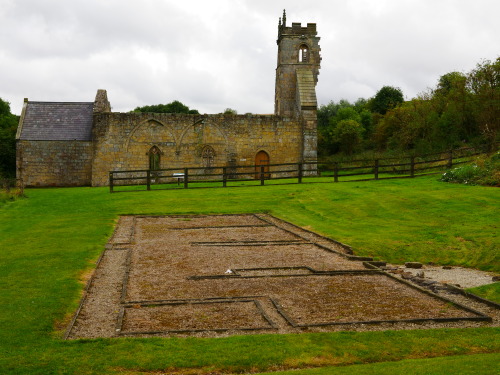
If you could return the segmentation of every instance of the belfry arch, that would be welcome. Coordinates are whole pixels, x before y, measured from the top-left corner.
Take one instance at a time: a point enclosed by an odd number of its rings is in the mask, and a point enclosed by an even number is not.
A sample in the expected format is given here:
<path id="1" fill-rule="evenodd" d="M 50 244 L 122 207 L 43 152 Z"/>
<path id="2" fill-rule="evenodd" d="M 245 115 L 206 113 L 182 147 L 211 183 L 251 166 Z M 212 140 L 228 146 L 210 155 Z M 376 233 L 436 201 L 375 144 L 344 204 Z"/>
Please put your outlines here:
<path id="1" fill-rule="evenodd" d="M 309 48 L 306 44 L 302 44 L 299 48 L 298 58 L 298 62 L 301 63 L 305 63 L 309 62 Z"/>

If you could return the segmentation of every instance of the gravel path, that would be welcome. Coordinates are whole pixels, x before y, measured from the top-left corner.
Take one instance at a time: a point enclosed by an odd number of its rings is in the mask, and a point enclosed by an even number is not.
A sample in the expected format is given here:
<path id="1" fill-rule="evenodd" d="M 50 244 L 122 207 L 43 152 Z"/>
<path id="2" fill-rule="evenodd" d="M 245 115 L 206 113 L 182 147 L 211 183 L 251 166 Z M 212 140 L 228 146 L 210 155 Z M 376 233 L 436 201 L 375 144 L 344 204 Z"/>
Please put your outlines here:
<path id="1" fill-rule="evenodd" d="M 493 278 L 496 274 L 479 270 L 459 267 L 444 268 L 441 266 L 425 265 L 420 269 L 407 268 L 403 265 L 388 265 L 397 268 L 400 270 L 411 273 L 416 276 L 423 274 L 424 278 L 436 281 L 442 283 L 452 284 L 464 288 L 471 288 L 493 283 L 494 283 Z"/>

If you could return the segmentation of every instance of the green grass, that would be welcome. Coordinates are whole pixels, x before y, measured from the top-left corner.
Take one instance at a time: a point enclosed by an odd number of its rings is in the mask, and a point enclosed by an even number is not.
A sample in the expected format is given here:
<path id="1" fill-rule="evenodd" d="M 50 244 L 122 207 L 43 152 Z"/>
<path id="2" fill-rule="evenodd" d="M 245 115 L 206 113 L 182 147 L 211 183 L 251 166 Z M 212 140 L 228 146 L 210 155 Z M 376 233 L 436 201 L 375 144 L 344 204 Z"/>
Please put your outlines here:
<path id="1" fill-rule="evenodd" d="M 500 304 L 500 281 L 495 283 L 467 289 L 467 291 L 472 293 L 476 295 L 489 300 Z"/>
<path id="2" fill-rule="evenodd" d="M 0 208 L 4 205 L 9 202 L 12 202 L 18 199 L 22 198 L 22 193 L 18 188 L 12 189 L 7 190 L 0 188 Z"/>
<path id="3" fill-rule="evenodd" d="M 486 354 L 426 359 L 405 360 L 397 362 L 385 362 L 373 364 L 367 364 L 342 367 L 328 367 L 315 369 L 287 371 L 276 373 L 262 373 L 259 375 L 366 375 L 381 375 L 394 374 L 417 375 L 442 375 L 457 374 L 464 375 L 487 374 L 494 374 L 500 372 L 500 354 L 495 353 L 491 354 Z"/>
<path id="4" fill-rule="evenodd" d="M 468 266 L 499 272 L 497 215 L 500 201 L 500 190 L 493 188 L 440 183 L 433 177 L 355 183 L 291 185 L 218 189 L 202 189 L 109 194 L 107 188 L 26 189 L 27 198 L 5 203 L 0 209 L 0 372 L 8 374 L 90 374 L 186 368 L 229 371 L 250 371 L 342 365 L 453 355 L 500 352 L 500 330 L 493 328 L 423 330 L 394 332 L 359 332 L 289 335 L 240 336 L 220 339 L 171 338 L 135 339 L 131 338 L 63 341 L 61 337 L 69 318 L 77 307 L 83 286 L 79 279 L 92 268 L 112 232 L 114 224 L 119 214 L 232 213 L 267 212 L 351 245 L 358 255 L 369 255 L 392 262 L 417 261 Z"/>

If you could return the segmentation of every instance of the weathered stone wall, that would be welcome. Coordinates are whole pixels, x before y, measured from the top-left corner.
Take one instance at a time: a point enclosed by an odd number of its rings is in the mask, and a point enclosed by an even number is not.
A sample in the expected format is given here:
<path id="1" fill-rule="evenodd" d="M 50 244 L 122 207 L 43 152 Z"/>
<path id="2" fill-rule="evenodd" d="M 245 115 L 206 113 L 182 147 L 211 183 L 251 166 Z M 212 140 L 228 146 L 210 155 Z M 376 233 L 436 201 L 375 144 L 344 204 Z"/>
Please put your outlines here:
<path id="1" fill-rule="evenodd" d="M 21 177 L 26 186 L 83 186 L 91 184 L 92 161 L 93 153 L 93 146 L 92 142 L 84 141 L 39 141 L 17 140 L 17 163 L 18 177 Z"/>
<path id="2" fill-rule="evenodd" d="M 205 167 L 207 162 L 203 158 L 202 151 L 205 146 L 213 147 L 214 155 L 211 166 L 254 165 L 256 154 L 263 150 L 269 154 L 271 164 L 282 163 L 296 163 L 301 161 L 303 136 L 302 125 L 296 120 L 270 115 L 201 115 L 134 113 L 103 113 L 94 115 L 94 123 L 93 138 L 95 143 L 92 173 L 92 186 L 108 185 L 109 171 L 144 170 L 149 168 L 149 150 L 155 145 L 161 150 L 160 169 L 194 167 Z"/>

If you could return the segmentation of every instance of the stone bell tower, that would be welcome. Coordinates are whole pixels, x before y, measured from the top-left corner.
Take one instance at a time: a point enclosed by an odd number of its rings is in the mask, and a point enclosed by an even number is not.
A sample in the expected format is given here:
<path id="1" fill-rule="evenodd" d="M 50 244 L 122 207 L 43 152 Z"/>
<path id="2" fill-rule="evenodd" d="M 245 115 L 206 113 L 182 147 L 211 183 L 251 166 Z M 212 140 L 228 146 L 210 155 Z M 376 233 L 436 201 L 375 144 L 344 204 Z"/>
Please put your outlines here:
<path id="1" fill-rule="evenodd" d="M 301 23 L 292 23 L 291 27 L 286 24 L 286 12 L 284 11 L 278 25 L 278 58 L 276 72 L 275 101 L 275 114 L 292 118 L 297 118 L 303 123 L 303 161 L 315 161 L 317 157 L 317 101 L 315 88 L 318 80 L 321 59 L 320 54 L 319 38 L 317 34 L 315 23 L 308 23 L 306 27 L 302 27 Z"/>

